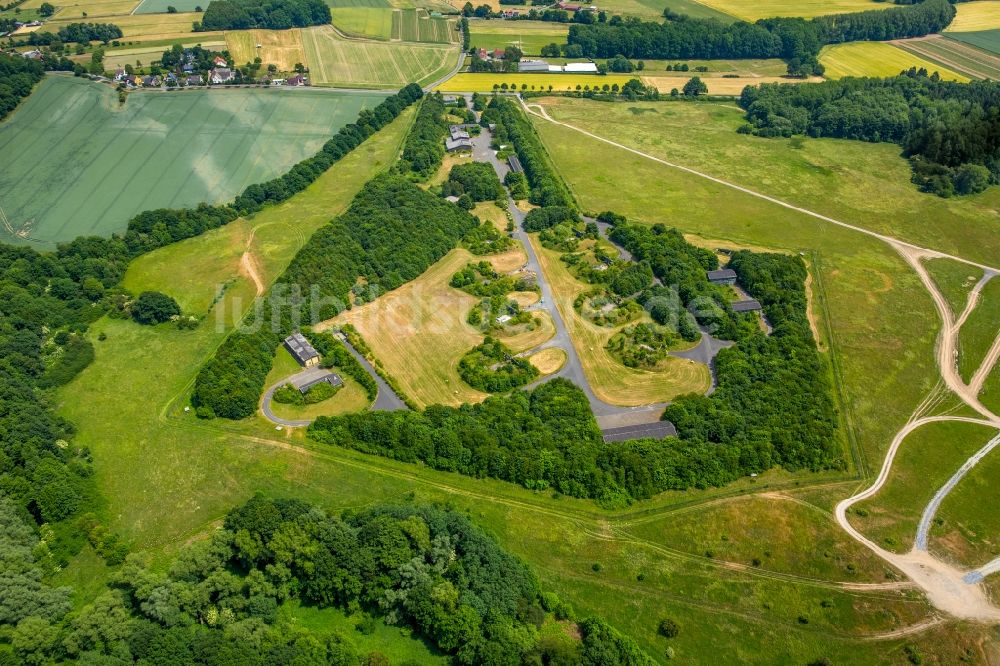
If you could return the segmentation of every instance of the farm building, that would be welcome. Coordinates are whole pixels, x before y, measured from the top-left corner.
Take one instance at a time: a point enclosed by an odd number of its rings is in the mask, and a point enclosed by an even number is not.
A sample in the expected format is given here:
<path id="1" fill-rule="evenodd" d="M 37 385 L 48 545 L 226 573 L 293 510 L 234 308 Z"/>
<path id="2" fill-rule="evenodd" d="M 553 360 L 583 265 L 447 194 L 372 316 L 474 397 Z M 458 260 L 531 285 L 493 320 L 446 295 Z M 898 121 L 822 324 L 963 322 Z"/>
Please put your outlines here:
<path id="1" fill-rule="evenodd" d="M 291 335 L 284 340 L 284 345 L 298 363 L 304 367 L 312 367 L 318 365 L 321 356 L 302 334 L 297 332 Z"/>
<path id="2" fill-rule="evenodd" d="M 575 73 L 579 74 L 584 73 L 598 74 L 598 69 L 596 63 L 590 62 L 584 63 L 568 63 L 563 68 L 564 73 Z"/>
<path id="3" fill-rule="evenodd" d="M 293 76 L 286 79 L 284 85 L 289 86 L 301 86 L 307 84 L 307 80 L 302 74 L 297 74 Z"/>
<path id="4" fill-rule="evenodd" d="M 334 373 L 328 372 L 315 377 L 310 376 L 299 382 L 293 382 L 293 384 L 300 392 L 304 394 L 311 388 L 322 383 L 327 383 L 334 387 L 338 387 L 343 385 L 343 381 L 341 377 Z"/>
<path id="5" fill-rule="evenodd" d="M 737 275 L 735 271 L 731 269 L 719 269 L 721 270 L 708 271 L 706 274 L 708 281 L 714 284 L 729 285 L 735 284 Z"/>
<path id="6" fill-rule="evenodd" d="M 461 128 L 457 126 L 452 126 L 450 130 L 450 135 L 452 140 L 469 140 L 470 136 L 468 132 Z"/>
<path id="7" fill-rule="evenodd" d="M 755 312 L 763 310 L 761 305 L 756 299 L 749 299 L 732 303 L 731 307 L 734 312 Z"/>
<path id="8" fill-rule="evenodd" d="M 211 71 L 210 78 L 210 82 L 214 84 L 220 84 L 229 82 L 235 80 L 235 75 L 231 69 L 227 68 L 216 68 Z"/>
<path id="9" fill-rule="evenodd" d="M 222 67 L 223 68 L 229 66 L 226 60 L 220 56 L 215 56 L 213 60 L 214 66 L 218 68 Z"/>
<path id="10" fill-rule="evenodd" d="M 516 155 L 512 155 L 508 157 L 508 163 L 510 170 L 516 173 L 523 173 L 524 169 Z"/>
<path id="11" fill-rule="evenodd" d="M 523 60 L 518 63 L 518 71 L 524 73 L 538 72 L 542 73 L 546 73 L 550 71 L 550 67 L 548 62 L 540 60 Z"/>
<path id="12" fill-rule="evenodd" d="M 471 140 L 467 139 L 447 139 L 445 143 L 447 152 L 471 151 L 473 147 Z"/>

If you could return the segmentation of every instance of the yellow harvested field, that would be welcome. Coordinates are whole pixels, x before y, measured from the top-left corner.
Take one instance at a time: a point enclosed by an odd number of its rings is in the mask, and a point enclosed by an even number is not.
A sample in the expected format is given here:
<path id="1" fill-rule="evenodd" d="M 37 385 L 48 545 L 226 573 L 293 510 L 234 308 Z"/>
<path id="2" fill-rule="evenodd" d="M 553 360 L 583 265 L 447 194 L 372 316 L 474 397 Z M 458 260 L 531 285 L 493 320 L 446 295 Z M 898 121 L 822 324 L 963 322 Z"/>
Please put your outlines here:
<path id="1" fill-rule="evenodd" d="M 957 15 L 951 24 L 946 28 L 945 32 L 971 32 L 1000 29 L 1000 0 L 980 0 L 973 2 L 964 2 L 956 4 Z"/>
<path id="2" fill-rule="evenodd" d="M 525 291 L 527 292 L 514 292 L 508 295 L 508 297 L 518 303 L 519 306 L 523 308 L 527 307 L 536 303 L 540 300 L 540 294 L 537 292 Z"/>
<path id="3" fill-rule="evenodd" d="M 834 79 L 850 76 L 871 76 L 875 77 L 893 76 L 911 67 L 925 68 L 930 72 L 938 72 L 943 79 L 968 82 L 968 77 L 931 62 L 890 44 L 882 42 L 852 42 L 823 47 L 819 59 L 826 69 L 826 77 Z"/>
<path id="4" fill-rule="evenodd" d="M 565 363 L 567 358 L 565 351 L 557 347 L 552 347 L 536 353 L 528 358 L 529 362 L 533 365 L 544 375 L 548 375 L 557 372 Z"/>
<path id="5" fill-rule="evenodd" d="M 472 212 L 475 216 L 479 217 L 480 221 L 491 223 L 501 232 L 506 232 L 509 220 L 507 210 L 498 208 L 493 202 L 483 202 L 476 205 Z"/>
<path id="6" fill-rule="evenodd" d="M 313 85 L 371 88 L 400 87 L 411 82 L 429 83 L 447 74 L 457 61 L 458 47 L 453 45 L 431 44 L 392 43 L 354 39 L 342 39 L 330 25 L 302 29 L 302 39 Z"/>
<path id="7" fill-rule="evenodd" d="M 145 66 L 156 60 L 160 60 L 164 51 L 169 49 L 165 46 L 147 46 L 113 50 L 106 52 L 104 61 L 105 69 L 112 70 L 128 64 L 136 66 L 139 61 Z M 226 41 L 210 41 L 182 40 L 178 42 L 185 46 L 199 44 L 204 48 L 221 51 L 227 47 Z"/>
<path id="8" fill-rule="evenodd" d="M 527 256 L 521 244 L 517 242 L 516 246 L 506 252 L 494 255 L 488 255 L 479 259 L 487 259 L 498 273 L 510 273 L 524 266 L 527 262 Z"/>
<path id="9" fill-rule="evenodd" d="M 740 95 L 744 88 L 749 85 L 755 86 L 764 83 L 820 83 L 823 79 L 819 77 L 812 77 L 805 79 L 782 77 L 755 77 L 725 78 L 721 76 L 708 76 L 702 75 L 701 79 L 707 85 L 709 94 L 716 95 Z M 690 80 L 691 75 L 685 76 L 642 76 L 641 81 L 648 86 L 654 86 L 663 94 L 668 93 L 673 88 L 680 90 Z"/>
<path id="10" fill-rule="evenodd" d="M 140 4 L 141 0 L 114 0 L 105 2 L 74 2 L 70 4 L 61 5 L 59 9 L 53 16 L 53 20 L 79 20 L 85 18 L 89 21 L 113 16 L 118 17 L 130 14 Z M 118 24 L 117 20 L 113 23 Z"/>
<path id="11" fill-rule="evenodd" d="M 729 15 L 752 22 L 763 18 L 780 17 L 812 17 L 832 14 L 856 12 L 875 9 L 882 9 L 896 6 L 889 2 L 876 2 L 872 0 L 768 0 L 752 3 L 745 0 L 697 0 L 702 4 Z"/>
<path id="12" fill-rule="evenodd" d="M 372 302 L 345 312 L 334 319 L 319 325 L 320 329 L 347 323 L 355 326 L 386 370 L 399 382 L 404 392 L 422 407 L 433 404 L 457 405 L 482 401 L 489 395 L 469 387 L 458 375 L 457 366 L 461 357 L 485 338 L 480 331 L 466 322 L 466 316 L 479 299 L 448 285 L 452 275 L 470 262 L 482 260 L 462 248 L 452 251 L 416 279 Z M 539 329 L 504 339 L 516 351 L 523 351 L 548 339 L 554 331 L 551 321 L 543 318 Z M 509 256 L 524 251 L 518 249 L 486 260 L 509 260 Z"/>
<path id="13" fill-rule="evenodd" d="M 143 14 L 116 16 L 113 23 L 121 28 L 125 40 L 140 38 L 145 41 L 174 39 L 178 37 L 189 38 L 192 34 L 192 26 L 195 21 L 199 21 L 203 15 L 193 12 L 170 14 Z M 61 19 L 48 22 L 43 26 L 43 30 L 54 32 L 71 22 L 78 22 L 78 19 L 68 19 Z M 218 33 L 205 33 L 205 39 L 209 35 Z M 90 14 L 87 19 L 93 18 Z"/>
<path id="14" fill-rule="evenodd" d="M 262 30 L 255 29 L 242 31 L 226 31 L 225 40 L 234 62 L 238 65 L 253 62 L 256 57 L 261 57 L 265 71 L 268 64 L 275 64 L 280 72 L 291 72 L 298 63 L 305 64 L 306 60 L 302 42 L 300 29 L 278 30 Z"/>
<path id="15" fill-rule="evenodd" d="M 621 327 L 617 329 L 597 326 L 581 317 L 573 307 L 574 297 L 592 287 L 575 279 L 559 259 L 560 253 L 542 247 L 534 234 L 530 237 L 553 291 L 555 300 L 577 352 L 594 394 L 603 401 L 620 406 L 636 406 L 666 401 L 686 393 L 704 393 L 710 386 L 710 374 L 707 366 L 683 359 L 669 357 L 661 368 L 647 370 L 627 368 L 612 357 L 605 348 L 608 341 Z"/>

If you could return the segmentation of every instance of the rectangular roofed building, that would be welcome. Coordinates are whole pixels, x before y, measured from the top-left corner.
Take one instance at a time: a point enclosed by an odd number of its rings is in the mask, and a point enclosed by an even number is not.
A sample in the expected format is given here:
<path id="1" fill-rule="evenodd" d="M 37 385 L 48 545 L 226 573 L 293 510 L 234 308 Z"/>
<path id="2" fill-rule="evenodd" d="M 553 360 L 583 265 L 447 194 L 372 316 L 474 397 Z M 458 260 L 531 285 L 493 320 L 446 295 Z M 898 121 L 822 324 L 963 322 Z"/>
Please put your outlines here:
<path id="1" fill-rule="evenodd" d="M 284 340 L 284 345 L 299 364 L 305 367 L 313 367 L 319 364 L 320 359 L 320 355 L 300 332 L 296 332 Z"/>

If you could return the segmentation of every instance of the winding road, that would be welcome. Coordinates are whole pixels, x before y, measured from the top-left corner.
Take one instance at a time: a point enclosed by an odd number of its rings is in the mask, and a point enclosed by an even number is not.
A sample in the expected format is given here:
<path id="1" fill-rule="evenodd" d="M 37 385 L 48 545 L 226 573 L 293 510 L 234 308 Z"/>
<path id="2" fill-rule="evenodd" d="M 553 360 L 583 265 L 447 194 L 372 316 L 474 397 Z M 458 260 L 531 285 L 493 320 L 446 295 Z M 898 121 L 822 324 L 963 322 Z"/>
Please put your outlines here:
<path id="1" fill-rule="evenodd" d="M 938 416 L 919 416 L 931 401 L 930 395 L 894 438 L 887 452 L 878 476 L 869 487 L 837 504 L 835 511 L 836 521 L 847 534 L 911 578 L 924 592 L 935 607 L 955 617 L 984 622 L 1000 622 L 1000 608 L 993 604 L 980 583 L 985 576 L 1000 571 L 1000 557 L 973 571 L 962 571 L 935 557 L 927 549 L 927 532 L 937 508 L 951 489 L 1000 443 L 999 434 L 965 462 L 925 508 L 914 548 L 908 553 L 900 554 L 887 551 L 860 532 L 848 520 L 847 513 L 851 506 L 878 493 L 889 478 L 893 463 L 901 445 L 908 435 L 924 425 L 937 422 L 963 422 L 980 424 L 1000 430 L 1000 418 L 980 402 L 978 393 L 1000 358 L 1000 332 L 969 384 L 963 381 L 957 367 L 958 338 L 961 327 L 977 305 L 982 289 L 988 281 L 1000 274 L 999 268 L 907 242 L 812 211 L 697 170 L 673 163 L 552 118 L 541 104 L 528 104 L 519 97 L 520 102 L 527 113 L 642 157 L 837 226 L 881 240 L 897 251 L 915 271 L 934 302 L 942 327 L 935 346 L 936 363 L 945 386 L 980 417 L 942 415 Z M 929 258 L 945 258 L 980 269 L 984 274 L 970 292 L 964 310 L 956 317 L 922 262 Z M 930 621 L 921 629 L 934 625 Z"/>

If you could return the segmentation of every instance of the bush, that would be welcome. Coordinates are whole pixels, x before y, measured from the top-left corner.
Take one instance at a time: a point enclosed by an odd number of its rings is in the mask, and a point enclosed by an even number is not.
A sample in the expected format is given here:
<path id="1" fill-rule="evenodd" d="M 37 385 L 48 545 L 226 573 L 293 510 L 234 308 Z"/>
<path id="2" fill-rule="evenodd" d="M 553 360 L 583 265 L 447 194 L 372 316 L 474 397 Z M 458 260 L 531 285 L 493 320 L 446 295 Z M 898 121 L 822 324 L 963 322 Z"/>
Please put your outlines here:
<path id="1" fill-rule="evenodd" d="M 658 625 L 658 633 L 665 638 L 675 638 L 679 633 L 679 625 L 672 618 L 663 618 Z"/>
<path id="2" fill-rule="evenodd" d="M 130 312 L 133 319 L 138 323 L 146 325 L 153 325 L 165 322 L 181 314 L 180 307 L 173 298 L 160 292 L 152 291 L 147 291 L 141 293 L 134 303 L 130 307 Z"/>

